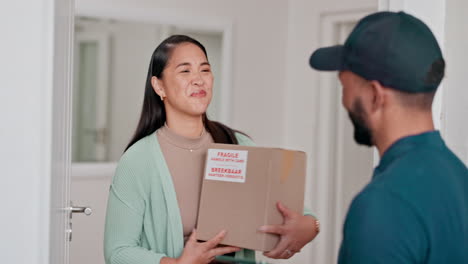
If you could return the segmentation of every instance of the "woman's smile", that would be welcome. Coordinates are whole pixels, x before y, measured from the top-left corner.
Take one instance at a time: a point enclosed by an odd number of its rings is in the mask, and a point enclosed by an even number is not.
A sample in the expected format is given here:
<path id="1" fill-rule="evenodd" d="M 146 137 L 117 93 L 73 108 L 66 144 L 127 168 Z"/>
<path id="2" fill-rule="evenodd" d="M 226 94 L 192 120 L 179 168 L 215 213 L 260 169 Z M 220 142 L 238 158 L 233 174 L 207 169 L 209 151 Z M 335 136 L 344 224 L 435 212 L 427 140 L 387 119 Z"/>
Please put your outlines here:
<path id="1" fill-rule="evenodd" d="M 206 97 L 207 93 L 205 92 L 207 91 L 201 90 L 193 92 L 189 95 L 192 97 L 198 98 L 202 98 Z"/>

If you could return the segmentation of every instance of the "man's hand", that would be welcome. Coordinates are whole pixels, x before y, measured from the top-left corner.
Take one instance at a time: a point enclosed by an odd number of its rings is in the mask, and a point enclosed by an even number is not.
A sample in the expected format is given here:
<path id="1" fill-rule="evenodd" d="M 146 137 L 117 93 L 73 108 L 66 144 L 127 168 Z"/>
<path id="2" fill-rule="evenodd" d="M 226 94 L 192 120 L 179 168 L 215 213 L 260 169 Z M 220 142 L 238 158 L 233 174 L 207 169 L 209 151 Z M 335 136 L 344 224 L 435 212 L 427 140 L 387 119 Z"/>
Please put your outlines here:
<path id="1" fill-rule="evenodd" d="M 280 235 L 280 240 L 276 247 L 270 251 L 264 253 L 265 256 L 276 259 L 288 259 L 298 252 L 309 242 L 315 238 L 317 234 L 316 229 L 316 219 L 311 216 L 305 216 L 291 210 L 279 202 L 278 201 L 277 207 L 283 216 L 285 222 L 281 225 L 273 225 L 263 226 L 258 229 L 262 232 Z"/>

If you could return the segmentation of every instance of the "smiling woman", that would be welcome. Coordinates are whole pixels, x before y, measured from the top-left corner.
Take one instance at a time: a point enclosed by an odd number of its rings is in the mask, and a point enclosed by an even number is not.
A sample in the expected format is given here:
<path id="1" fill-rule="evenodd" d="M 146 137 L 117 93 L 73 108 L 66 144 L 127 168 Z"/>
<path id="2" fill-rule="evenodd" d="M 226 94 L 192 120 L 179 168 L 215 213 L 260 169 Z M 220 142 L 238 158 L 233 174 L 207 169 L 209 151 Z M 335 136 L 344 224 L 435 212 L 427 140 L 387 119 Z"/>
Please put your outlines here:
<path id="1" fill-rule="evenodd" d="M 216 247 L 226 234 L 222 231 L 207 243 L 200 243 L 196 241 L 195 227 L 205 154 L 209 143 L 215 142 L 219 143 L 253 145 L 248 137 L 220 123 L 208 120 L 206 112 L 212 98 L 213 76 L 205 48 L 199 41 L 184 35 L 174 35 L 163 41 L 152 54 L 149 66 L 141 115 L 136 131 L 120 161 L 111 186 L 108 204 L 105 233 L 105 255 L 107 263 L 211 263 L 215 256 L 236 252 L 236 257 L 253 258 L 254 252 L 232 247 Z"/>

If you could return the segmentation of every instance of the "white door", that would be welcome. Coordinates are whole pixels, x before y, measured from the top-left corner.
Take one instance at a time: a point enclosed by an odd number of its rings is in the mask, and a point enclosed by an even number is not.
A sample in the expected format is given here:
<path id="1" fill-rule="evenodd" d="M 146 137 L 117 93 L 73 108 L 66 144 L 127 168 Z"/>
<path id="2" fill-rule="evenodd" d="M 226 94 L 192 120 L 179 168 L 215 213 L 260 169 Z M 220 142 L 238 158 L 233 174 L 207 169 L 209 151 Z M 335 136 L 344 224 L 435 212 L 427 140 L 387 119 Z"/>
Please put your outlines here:
<path id="1" fill-rule="evenodd" d="M 71 96 L 71 46 L 74 2 L 71 0 L 55 1 L 54 28 L 55 26 L 54 44 L 53 80 L 52 129 L 52 165 L 51 188 L 51 206 L 50 229 L 50 263 L 55 264 L 68 264 L 68 252 L 69 246 L 67 230 L 69 229 L 69 201 L 70 157 L 70 136 L 71 106 L 70 102 Z"/>
<path id="2" fill-rule="evenodd" d="M 72 89 L 71 91 L 72 69 L 71 63 L 72 59 L 73 27 L 74 11 L 74 0 L 63 0 L 61 1 L 55 1 L 54 18 L 54 34 L 53 39 L 54 45 L 53 58 L 53 75 L 52 106 L 52 125 L 51 136 L 52 140 L 51 175 L 51 198 L 50 228 L 49 263 L 54 264 L 69 264 L 69 247 L 72 236 L 72 228 L 71 217 L 72 213 L 81 213 L 90 214 L 89 208 L 72 207 L 70 200 L 71 141 L 71 125 L 72 117 L 71 112 Z"/>

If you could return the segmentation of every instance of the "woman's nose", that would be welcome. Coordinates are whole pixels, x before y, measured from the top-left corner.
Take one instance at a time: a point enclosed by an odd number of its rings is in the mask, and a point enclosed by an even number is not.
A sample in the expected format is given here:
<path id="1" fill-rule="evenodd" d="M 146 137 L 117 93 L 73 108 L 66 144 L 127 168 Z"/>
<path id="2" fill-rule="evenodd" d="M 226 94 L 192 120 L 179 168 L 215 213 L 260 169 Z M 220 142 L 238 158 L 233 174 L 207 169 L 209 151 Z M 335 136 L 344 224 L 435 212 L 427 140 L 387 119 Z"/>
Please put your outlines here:
<path id="1" fill-rule="evenodd" d="M 197 72 L 198 73 L 194 73 L 192 80 L 192 84 L 195 85 L 199 85 L 197 86 L 203 85 L 204 81 L 201 75 L 201 73 Z"/>

